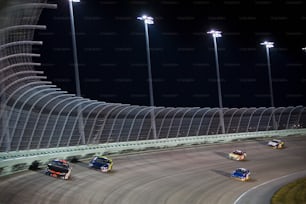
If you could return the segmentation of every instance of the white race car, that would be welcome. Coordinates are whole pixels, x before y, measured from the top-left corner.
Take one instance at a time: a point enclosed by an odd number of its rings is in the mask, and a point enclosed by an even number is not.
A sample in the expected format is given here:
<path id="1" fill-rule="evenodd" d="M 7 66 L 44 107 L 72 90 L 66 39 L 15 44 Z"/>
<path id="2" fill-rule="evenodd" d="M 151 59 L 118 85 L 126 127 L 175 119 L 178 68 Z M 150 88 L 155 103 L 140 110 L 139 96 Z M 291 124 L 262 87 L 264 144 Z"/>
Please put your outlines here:
<path id="1" fill-rule="evenodd" d="M 273 149 L 280 149 L 284 147 L 284 142 L 278 139 L 274 139 L 270 141 L 269 141 L 267 145 L 273 147 Z"/>

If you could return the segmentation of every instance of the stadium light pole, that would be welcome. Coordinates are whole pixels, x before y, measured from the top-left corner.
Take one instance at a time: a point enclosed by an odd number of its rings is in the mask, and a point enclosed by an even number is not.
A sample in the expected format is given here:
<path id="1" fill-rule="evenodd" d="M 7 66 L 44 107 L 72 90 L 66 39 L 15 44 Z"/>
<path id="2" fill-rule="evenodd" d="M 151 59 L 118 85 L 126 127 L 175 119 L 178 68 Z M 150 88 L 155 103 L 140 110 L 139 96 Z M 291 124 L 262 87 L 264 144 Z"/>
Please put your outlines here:
<path id="1" fill-rule="evenodd" d="M 75 29 L 74 16 L 73 7 L 73 3 L 78 3 L 81 1 L 79 0 L 68 0 L 69 4 L 70 17 L 71 25 L 72 38 L 73 52 L 74 65 L 75 79 L 76 90 L 76 94 L 78 97 L 82 97 L 81 96 L 80 79 L 79 74 L 78 60 L 77 51 L 76 38 Z M 82 107 L 78 106 L 78 113 L 80 116 L 78 120 L 79 130 L 81 136 L 82 142 L 84 145 L 86 143 L 85 140 L 84 126 L 83 121 L 83 117 L 81 112 L 81 108 Z"/>
<path id="2" fill-rule="evenodd" d="M 273 93 L 272 80 L 271 67 L 270 58 L 269 49 L 274 47 L 274 42 L 265 41 L 259 44 L 265 46 L 266 50 L 267 63 L 268 71 L 269 83 L 270 95 L 271 107 L 275 107 L 274 104 L 274 97 Z M 273 119 L 273 129 L 277 129 L 276 122 L 274 114 L 272 115 Z"/>
<path id="3" fill-rule="evenodd" d="M 153 17 L 144 15 L 140 17 L 137 17 L 138 20 L 142 20 L 144 23 L 145 30 L 146 48 L 147 55 L 148 73 L 149 92 L 150 96 L 150 105 L 152 109 L 151 112 L 151 126 L 153 133 L 154 140 L 155 139 L 157 139 L 156 130 L 155 116 L 154 109 L 154 101 L 153 88 L 152 75 L 151 66 L 150 53 L 149 42 L 148 25 L 154 24 L 154 20 Z"/>
<path id="4" fill-rule="evenodd" d="M 74 16 L 73 7 L 73 2 L 75 2 L 79 3 L 81 1 L 79 0 L 68 0 L 69 2 L 70 17 L 71 23 L 72 38 L 73 52 L 74 64 L 75 76 L 76 90 L 77 96 L 81 97 L 80 81 L 79 76 L 78 60 L 77 53 L 76 37 L 75 30 Z"/>
<path id="5" fill-rule="evenodd" d="M 207 34 L 211 34 L 213 37 L 214 46 L 215 56 L 216 69 L 217 75 L 218 93 L 219 105 L 219 109 L 220 125 L 222 129 L 222 134 L 225 134 L 225 132 L 224 118 L 223 109 L 222 97 L 221 86 L 220 77 L 219 64 L 218 57 L 217 46 L 217 42 L 216 38 L 221 37 L 221 31 L 211 30 L 212 31 L 208 31 Z"/>

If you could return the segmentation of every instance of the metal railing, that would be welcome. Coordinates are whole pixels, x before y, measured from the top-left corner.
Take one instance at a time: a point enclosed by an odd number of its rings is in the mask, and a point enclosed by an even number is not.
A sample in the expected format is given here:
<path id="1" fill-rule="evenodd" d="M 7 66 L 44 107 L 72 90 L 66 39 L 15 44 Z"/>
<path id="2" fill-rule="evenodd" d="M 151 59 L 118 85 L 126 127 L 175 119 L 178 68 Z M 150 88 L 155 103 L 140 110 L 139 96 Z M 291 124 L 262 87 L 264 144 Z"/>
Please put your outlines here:
<path id="1" fill-rule="evenodd" d="M 0 152 L 4 152 L 48 148 L 54 148 L 85 145 L 136 141 L 159 139 L 166 139 L 221 134 L 222 130 L 220 125 L 219 108 L 207 108 L 193 107 L 189 108 L 159 107 L 154 107 L 154 118 L 156 130 L 156 139 L 154 136 L 151 123 L 151 115 L 152 107 L 115 103 L 109 103 L 82 98 L 62 91 L 44 77 L 42 72 L 34 69 L 42 64 L 33 61 L 39 54 L 33 52 L 33 46 L 41 46 L 42 42 L 33 40 L 34 32 L 38 29 L 46 29 L 46 25 L 36 25 L 43 9 L 55 9 L 56 5 L 48 4 L 46 0 L 3 0 L 0 9 L 0 96 L 1 100 L 0 119 Z M 226 134 L 247 132 L 266 131 L 274 130 L 272 116 L 276 119 L 276 130 L 299 128 L 305 127 L 306 117 L 305 107 L 301 106 L 291 107 L 229 108 L 222 108 L 225 132 Z M 82 116 L 84 129 L 84 137 L 78 129 L 78 122 Z"/>

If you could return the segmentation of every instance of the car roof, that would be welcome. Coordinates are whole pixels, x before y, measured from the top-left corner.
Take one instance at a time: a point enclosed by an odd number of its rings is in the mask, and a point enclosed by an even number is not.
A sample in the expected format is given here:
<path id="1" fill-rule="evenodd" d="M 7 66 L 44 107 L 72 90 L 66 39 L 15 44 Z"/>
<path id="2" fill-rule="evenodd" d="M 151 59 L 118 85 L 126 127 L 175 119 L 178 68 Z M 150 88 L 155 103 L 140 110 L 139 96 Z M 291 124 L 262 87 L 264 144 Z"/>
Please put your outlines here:
<path id="1" fill-rule="evenodd" d="M 282 141 L 278 139 L 273 139 L 272 142 L 280 143 Z"/>
<path id="2" fill-rule="evenodd" d="M 246 153 L 244 151 L 240 150 L 236 149 L 238 150 L 234 150 L 233 153 L 241 154 Z"/>
<path id="3" fill-rule="evenodd" d="M 109 158 L 105 156 L 96 156 L 92 159 L 97 160 L 104 160 L 112 162 L 112 159 Z"/>
<path id="4" fill-rule="evenodd" d="M 69 164 L 67 160 L 61 159 L 55 159 L 51 161 L 48 165 L 52 165 L 59 166 L 69 167 Z"/>
<path id="5" fill-rule="evenodd" d="M 55 159 L 51 161 L 55 162 L 68 163 L 68 161 L 63 159 Z"/>
<path id="6" fill-rule="evenodd" d="M 237 168 L 236 171 L 240 171 L 238 170 L 243 171 L 250 171 L 248 169 L 244 168 Z"/>
<path id="7" fill-rule="evenodd" d="M 95 156 L 95 158 L 106 159 L 110 159 L 108 157 L 104 156 Z"/>

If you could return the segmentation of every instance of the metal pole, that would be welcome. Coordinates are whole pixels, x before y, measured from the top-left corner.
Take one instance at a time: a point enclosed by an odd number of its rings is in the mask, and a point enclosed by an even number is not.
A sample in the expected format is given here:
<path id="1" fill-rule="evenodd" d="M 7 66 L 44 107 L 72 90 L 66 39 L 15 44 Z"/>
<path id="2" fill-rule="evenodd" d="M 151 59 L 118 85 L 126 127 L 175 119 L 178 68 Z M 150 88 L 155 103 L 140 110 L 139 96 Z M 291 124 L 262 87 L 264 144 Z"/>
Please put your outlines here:
<path id="1" fill-rule="evenodd" d="M 216 69 L 217 75 L 218 91 L 219 107 L 220 108 L 219 111 L 220 123 L 222 130 L 222 134 L 225 134 L 225 127 L 224 122 L 223 107 L 222 98 L 221 87 L 220 76 L 219 65 L 218 58 L 217 45 L 216 36 L 213 35 L 214 46 L 215 54 Z"/>
<path id="2" fill-rule="evenodd" d="M 11 146 L 10 131 L 8 118 L 7 113 L 9 111 L 7 106 L 5 102 L 7 98 L 6 96 L 6 92 L 3 92 L 2 96 L 1 94 L 0 97 L 0 116 L 2 111 L 2 117 L 0 118 L 1 122 L 1 128 L 0 133 L 1 131 L 0 138 L 0 147 L 3 146 L 4 150 L 4 151 L 8 152 L 11 150 Z M 4 90 L 5 84 L 5 80 L 0 84 L 1 90 Z M 0 80 L 4 79 L 4 74 L 1 70 L 0 73 Z M 3 64 L 0 60 L 0 67 L 3 67 Z M 3 144 L 3 145 L 1 144 L 2 142 Z"/>
<path id="3" fill-rule="evenodd" d="M 266 45 L 267 60 L 268 69 L 269 83 L 270 95 L 271 103 L 271 107 L 274 107 L 274 99 L 273 95 L 272 80 L 271 68 L 270 61 L 269 49 Z"/>
<path id="4" fill-rule="evenodd" d="M 74 64 L 75 77 L 76 89 L 77 96 L 81 97 L 80 81 L 79 78 L 78 60 L 77 53 L 76 36 L 75 32 L 74 19 L 73 9 L 72 0 L 69 0 L 70 16 L 71 23 L 72 37 L 73 52 Z"/>
<path id="5" fill-rule="evenodd" d="M 268 70 L 269 83 L 270 95 L 271 107 L 275 108 L 274 103 L 274 97 L 272 83 L 271 65 L 270 60 L 269 48 L 267 45 L 266 47 L 267 60 Z M 278 129 L 277 126 L 275 116 L 273 112 L 272 114 L 272 122 L 273 128 L 274 130 Z"/>
<path id="6" fill-rule="evenodd" d="M 67 0 L 69 1 L 70 17 L 71 22 L 72 40 L 73 49 L 74 67 L 75 74 L 76 92 L 77 96 L 81 97 L 80 81 L 79 77 L 78 60 L 77 53 L 76 36 L 75 31 L 74 18 L 73 9 L 72 0 Z M 78 106 L 78 113 L 80 116 L 78 120 L 79 127 L 79 131 L 82 141 L 83 144 L 85 144 L 85 137 L 83 120 L 83 116 L 81 112 L 81 108 L 82 107 Z"/>
<path id="7" fill-rule="evenodd" d="M 154 102 L 153 89 L 152 76 L 151 65 L 150 54 L 149 41 L 148 26 L 144 19 L 145 32 L 146 42 L 147 59 L 148 65 L 148 77 L 149 87 L 150 101 L 150 105 L 152 109 L 151 110 L 151 126 L 153 133 L 154 140 L 155 139 L 157 139 L 156 130 L 155 116 L 154 109 Z"/>
<path id="8" fill-rule="evenodd" d="M 270 48 L 274 47 L 274 43 L 272 42 L 265 41 L 260 44 L 263 45 L 266 47 L 267 63 L 268 71 L 269 83 L 270 97 L 271 107 L 274 108 L 275 108 L 274 103 L 272 83 L 272 79 L 271 68 L 270 61 L 269 48 Z M 274 112 L 272 112 L 272 125 L 274 130 L 278 129 L 275 117 Z"/>

